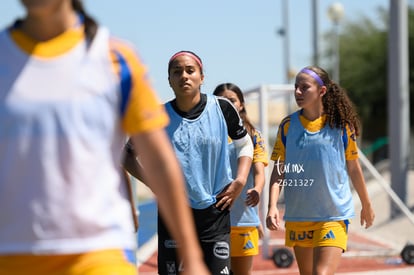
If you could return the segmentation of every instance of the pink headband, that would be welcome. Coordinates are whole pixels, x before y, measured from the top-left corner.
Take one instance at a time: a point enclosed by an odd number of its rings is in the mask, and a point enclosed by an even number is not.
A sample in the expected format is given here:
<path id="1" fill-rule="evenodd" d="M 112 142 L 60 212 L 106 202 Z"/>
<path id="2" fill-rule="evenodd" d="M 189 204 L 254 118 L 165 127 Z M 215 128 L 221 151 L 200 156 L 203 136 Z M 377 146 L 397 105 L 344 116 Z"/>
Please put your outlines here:
<path id="1" fill-rule="evenodd" d="M 201 60 L 195 55 L 189 52 L 183 51 L 181 52 L 179 52 L 175 54 L 170 58 L 169 63 L 170 63 L 175 59 L 180 56 L 185 55 L 186 55 L 193 58 L 197 63 L 200 67 L 202 70 L 203 66 Z"/>
<path id="2" fill-rule="evenodd" d="M 317 81 L 320 86 L 325 86 L 324 82 L 322 80 L 319 75 L 312 70 L 305 68 L 304 68 L 299 72 L 301 73 L 305 73 L 311 76 Z"/>

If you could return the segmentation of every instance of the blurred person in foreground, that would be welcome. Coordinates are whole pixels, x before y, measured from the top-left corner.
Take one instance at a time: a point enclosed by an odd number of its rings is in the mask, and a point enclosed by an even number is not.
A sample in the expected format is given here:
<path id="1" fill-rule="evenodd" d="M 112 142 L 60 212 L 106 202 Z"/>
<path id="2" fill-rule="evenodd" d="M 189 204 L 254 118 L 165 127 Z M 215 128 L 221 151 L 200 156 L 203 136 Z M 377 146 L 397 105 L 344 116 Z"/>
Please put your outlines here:
<path id="1" fill-rule="evenodd" d="M 180 243 L 179 254 L 188 264 L 184 274 L 209 274 L 203 262 L 202 253 L 197 241 L 190 210 L 187 206 L 182 174 L 164 128 L 168 123 L 168 117 L 148 81 L 146 70 L 132 46 L 111 36 L 106 28 L 99 26 L 85 11 L 80 0 L 21 0 L 27 14 L 0 33 L 0 181 L 0 275 L 9 275 L 74 275 L 137 274 L 137 268 L 134 262 L 136 243 L 129 203 L 120 165 L 123 144 L 127 135 L 131 136 L 134 146 L 150 175 L 146 182 L 160 199 L 160 211 L 173 235 Z"/>

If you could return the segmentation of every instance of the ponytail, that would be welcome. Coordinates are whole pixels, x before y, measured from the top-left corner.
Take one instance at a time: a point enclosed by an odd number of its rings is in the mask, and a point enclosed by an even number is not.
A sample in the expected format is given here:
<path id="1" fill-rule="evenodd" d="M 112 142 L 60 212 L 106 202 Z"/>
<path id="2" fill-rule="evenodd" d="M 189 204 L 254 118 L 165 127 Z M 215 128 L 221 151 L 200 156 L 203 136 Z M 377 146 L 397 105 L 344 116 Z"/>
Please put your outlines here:
<path id="1" fill-rule="evenodd" d="M 97 32 L 97 30 L 98 26 L 96 22 L 92 17 L 87 14 L 83 6 L 82 1 L 83 0 L 72 0 L 72 5 L 75 11 L 79 13 L 83 18 L 84 22 L 84 26 L 85 30 L 84 29 L 86 39 L 89 45 L 91 44 Z"/>

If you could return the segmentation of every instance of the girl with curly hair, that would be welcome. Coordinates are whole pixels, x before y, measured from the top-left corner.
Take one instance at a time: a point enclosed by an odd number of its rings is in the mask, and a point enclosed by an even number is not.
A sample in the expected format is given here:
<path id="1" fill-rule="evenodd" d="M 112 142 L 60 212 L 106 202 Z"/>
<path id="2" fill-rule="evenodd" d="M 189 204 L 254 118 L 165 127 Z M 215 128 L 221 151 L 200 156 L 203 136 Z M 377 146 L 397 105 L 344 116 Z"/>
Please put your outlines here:
<path id="1" fill-rule="evenodd" d="M 347 247 L 348 226 L 355 213 L 349 180 L 351 180 L 361 202 L 360 224 L 368 229 L 373 223 L 374 215 L 359 162 L 356 138 L 360 131 L 360 125 L 357 114 L 345 90 L 330 79 L 326 71 L 316 66 L 309 66 L 304 68 L 297 74 L 294 94 L 299 110 L 288 116 L 280 124 L 271 159 L 275 162 L 270 181 L 268 210 L 266 224 L 269 230 L 277 230 L 281 228 L 281 224 L 277 202 L 283 187 L 285 202 L 284 218 L 286 231 L 285 240 L 286 246 L 293 247 L 299 268 L 301 274 L 334 274 L 339 264 L 341 256 Z"/>

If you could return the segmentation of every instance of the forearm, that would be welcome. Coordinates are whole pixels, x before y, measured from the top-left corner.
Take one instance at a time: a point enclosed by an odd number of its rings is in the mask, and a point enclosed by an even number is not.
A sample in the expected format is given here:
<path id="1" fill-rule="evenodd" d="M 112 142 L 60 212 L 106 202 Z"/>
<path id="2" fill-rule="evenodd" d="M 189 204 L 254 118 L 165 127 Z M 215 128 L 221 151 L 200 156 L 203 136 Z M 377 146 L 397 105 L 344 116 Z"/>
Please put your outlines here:
<path id="1" fill-rule="evenodd" d="M 246 184 L 247 178 L 249 174 L 252 162 L 252 160 L 251 158 L 246 156 L 243 156 L 238 159 L 238 164 L 237 175 L 234 181 L 239 183 L 244 186 Z"/>
<path id="2" fill-rule="evenodd" d="M 141 181 L 141 182 L 145 183 L 144 177 L 144 173 L 143 168 L 139 162 L 138 162 L 137 158 L 133 152 L 130 152 L 126 150 L 124 150 L 124 156 L 123 163 L 122 163 L 125 170 L 134 177 Z"/>
<path id="3" fill-rule="evenodd" d="M 362 207 L 372 206 L 371 205 L 371 204 L 368 192 L 366 186 L 361 167 L 358 160 L 348 160 L 347 162 L 348 174 L 350 175 L 351 181 L 356 191 L 361 202 Z"/>
<path id="4" fill-rule="evenodd" d="M 266 217 L 266 225 L 268 229 L 273 230 L 279 230 L 281 227 L 279 212 L 278 207 L 277 209 L 277 204 L 281 190 L 281 187 L 279 179 L 283 178 L 283 174 L 279 173 L 279 169 L 276 163 L 275 165 L 272 172 L 269 187 L 269 196 L 268 209 Z"/>
<path id="5" fill-rule="evenodd" d="M 265 173 L 264 169 L 265 167 L 264 163 L 260 162 L 257 162 L 251 165 L 255 166 L 254 167 L 254 187 L 259 193 L 260 194 L 262 193 L 265 183 Z"/>
<path id="6" fill-rule="evenodd" d="M 284 175 L 285 174 L 278 172 L 281 171 L 278 167 L 283 166 L 283 162 L 279 162 L 274 165 L 269 184 L 269 201 L 268 206 L 269 208 L 273 206 L 277 208 L 277 204 L 281 191 L 282 185 L 278 184 L 283 181 Z"/>
<path id="7" fill-rule="evenodd" d="M 362 170 L 358 160 L 348 160 L 347 163 L 348 172 L 354 187 L 360 199 L 362 207 L 361 212 L 360 223 L 362 227 L 365 223 L 365 228 L 372 226 L 375 218 L 375 212 L 372 207 L 371 203 L 366 186 L 363 176 Z"/>

